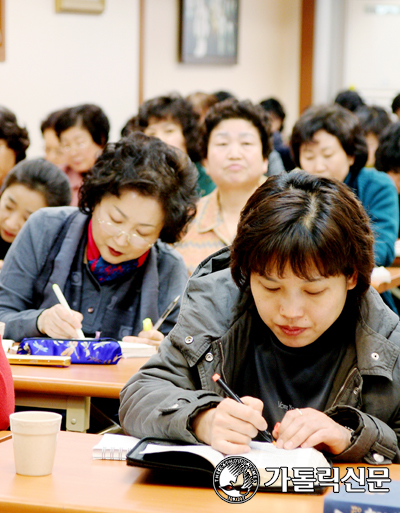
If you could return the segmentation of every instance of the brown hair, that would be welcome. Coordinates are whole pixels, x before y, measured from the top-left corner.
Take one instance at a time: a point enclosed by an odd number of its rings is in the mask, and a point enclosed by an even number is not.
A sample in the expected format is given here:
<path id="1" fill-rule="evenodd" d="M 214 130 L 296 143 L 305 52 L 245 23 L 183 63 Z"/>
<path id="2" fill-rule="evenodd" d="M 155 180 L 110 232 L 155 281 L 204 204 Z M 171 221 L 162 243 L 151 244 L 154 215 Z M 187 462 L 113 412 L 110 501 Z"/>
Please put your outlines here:
<path id="1" fill-rule="evenodd" d="M 149 100 L 140 105 L 138 113 L 135 117 L 130 119 L 122 130 L 125 131 L 123 135 L 127 135 L 131 132 L 136 130 L 143 131 L 151 124 L 152 118 L 158 121 L 171 120 L 181 126 L 186 145 L 187 153 L 193 162 L 198 162 L 201 158 L 199 143 L 200 138 L 199 123 L 199 117 L 192 105 L 189 101 L 178 94 L 171 94 L 169 95 L 156 97 Z"/>
<path id="2" fill-rule="evenodd" d="M 139 132 L 134 132 L 129 137 L 123 138 L 116 143 L 107 144 L 101 155 L 97 158 L 96 163 L 85 177 L 79 192 L 79 206 L 81 211 L 86 214 L 91 215 L 94 209 L 106 195 L 113 195 L 119 197 L 124 190 L 133 190 L 144 196 L 156 199 L 162 207 L 165 216 L 163 228 L 160 235 L 162 241 L 168 243 L 175 243 L 184 235 L 189 223 L 194 217 L 196 213 L 196 204 L 198 199 L 196 191 L 197 181 L 197 169 L 186 154 L 166 144 L 157 138 L 149 137 Z"/>
<path id="3" fill-rule="evenodd" d="M 357 303 L 369 288 L 371 273 L 374 265 L 373 246 L 373 236 L 369 223 L 369 219 L 360 202 L 347 186 L 336 180 L 314 176 L 302 171 L 294 171 L 288 174 L 283 174 L 271 177 L 251 196 L 242 212 L 236 236 L 231 249 L 231 270 L 234 281 L 242 290 L 249 285 L 251 272 L 265 276 L 273 270 L 281 277 L 288 264 L 295 275 L 303 279 L 310 279 L 315 269 L 324 277 L 342 275 L 350 277 L 356 272 L 358 276 L 356 288 L 350 292 Z"/>
<path id="4" fill-rule="evenodd" d="M 249 100 L 241 101 L 231 98 L 218 103 L 209 109 L 203 123 L 203 129 L 204 133 L 202 150 L 203 158 L 207 158 L 207 154 L 208 144 L 211 133 L 216 126 L 223 121 L 227 119 L 243 119 L 253 124 L 259 133 L 262 145 L 262 153 L 265 160 L 269 155 L 272 150 L 272 138 L 270 121 L 268 115 L 262 106 L 253 104 Z"/>
<path id="5" fill-rule="evenodd" d="M 294 126 L 293 129 L 290 142 L 295 165 L 300 168 L 300 150 L 302 145 L 313 142 L 314 136 L 318 131 L 322 130 L 336 137 L 347 155 L 354 157 L 354 162 L 350 167 L 350 172 L 353 177 L 357 176 L 360 170 L 365 166 L 368 156 L 368 147 L 359 120 L 355 114 L 337 104 L 323 105 L 310 107 L 304 112 Z"/>

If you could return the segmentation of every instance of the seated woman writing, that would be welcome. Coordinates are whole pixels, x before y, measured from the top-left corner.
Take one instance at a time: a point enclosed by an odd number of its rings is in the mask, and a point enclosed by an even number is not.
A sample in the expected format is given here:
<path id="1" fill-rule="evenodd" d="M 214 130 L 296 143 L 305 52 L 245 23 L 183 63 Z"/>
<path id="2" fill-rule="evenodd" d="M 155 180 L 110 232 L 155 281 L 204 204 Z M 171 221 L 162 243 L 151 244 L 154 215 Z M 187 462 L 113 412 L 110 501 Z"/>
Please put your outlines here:
<path id="1" fill-rule="evenodd" d="M 191 443 L 203 442 L 226 454 L 248 453 L 250 440 L 256 437 L 259 430 L 270 429 L 279 448 L 314 447 L 328 452 L 334 460 L 376 463 L 399 462 L 400 350 L 400 319 L 384 304 L 379 295 L 369 284 L 373 264 L 373 237 L 365 211 L 351 190 L 339 181 L 316 177 L 301 171 L 294 171 L 289 174 L 272 177 L 256 190 L 243 209 L 233 245 L 214 254 L 197 268 L 188 282 L 177 326 L 161 344 L 158 352 L 130 380 L 121 392 L 120 418 L 125 432 L 139 437 L 150 436 L 184 440 Z M 231 389 L 242 398 L 244 405 L 226 397 L 212 378 L 215 372 L 221 375 Z"/>
<path id="2" fill-rule="evenodd" d="M 195 213 L 196 170 L 188 158 L 160 141 L 138 133 L 115 144 L 109 144 L 85 179 L 80 192 L 80 209 L 71 207 L 43 209 L 31 216 L 7 255 L 0 277 L 0 319 L 6 323 L 5 336 L 17 340 L 30 336 L 45 334 L 54 338 L 76 338 L 76 330 L 81 328 L 87 337 L 94 337 L 98 331 L 104 337 L 121 338 L 128 335 L 136 336 L 141 332 L 143 318 L 156 320 L 174 298 L 183 292 L 187 279 L 187 271 L 181 256 L 166 244 L 176 242 Z M 171 329 L 177 320 L 178 304 L 163 324 L 160 331 L 150 330 L 145 335 L 158 343 Z M 69 311 L 59 304 L 51 286 L 55 282 L 59 285 L 73 311 Z"/>
<path id="3" fill-rule="evenodd" d="M 42 207 L 69 206 L 71 199 L 71 192 L 68 179 L 62 171 L 55 165 L 42 159 L 33 159 L 20 162 L 9 172 L 4 181 L 0 193 L 0 268 L 2 267 L 5 256 L 19 232 L 31 214 Z"/>

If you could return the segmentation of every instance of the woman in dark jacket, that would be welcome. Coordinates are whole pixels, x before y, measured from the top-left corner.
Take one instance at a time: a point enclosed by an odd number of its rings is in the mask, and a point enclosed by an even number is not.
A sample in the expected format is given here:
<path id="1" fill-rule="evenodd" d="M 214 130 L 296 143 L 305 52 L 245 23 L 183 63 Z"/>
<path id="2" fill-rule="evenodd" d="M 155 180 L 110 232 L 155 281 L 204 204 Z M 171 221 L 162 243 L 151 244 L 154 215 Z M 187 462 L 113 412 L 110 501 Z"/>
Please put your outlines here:
<path id="1" fill-rule="evenodd" d="M 196 171 L 188 158 L 156 139 L 138 133 L 115 144 L 109 144 L 85 179 L 80 192 L 80 209 L 71 207 L 44 209 L 30 217 L 7 256 L 0 277 L 0 319 L 6 323 L 5 337 L 17 340 L 30 336 L 47 335 L 54 338 L 75 338 L 77 329 L 82 328 L 85 335 L 91 337 L 100 331 L 101 335 L 120 339 L 129 335 L 137 336 L 141 332 L 143 319 L 148 317 L 155 321 L 174 298 L 182 292 L 187 280 L 187 272 L 181 257 L 166 244 L 177 241 L 195 212 Z M 177 318 L 179 304 L 162 325 L 161 331 L 150 330 L 144 335 L 158 343 L 170 331 Z M 57 283 L 63 291 L 72 312 L 60 305 L 52 289 L 52 283 Z"/>
<path id="2" fill-rule="evenodd" d="M 270 429 L 278 448 L 314 447 L 328 452 L 331 458 L 341 461 L 385 464 L 400 461 L 399 441 L 400 435 L 400 320 L 382 301 L 378 293 L 369 286 L 373 263 L 373 237 L 365 211 L 353 193 L 338 180 L 319 178 L 299 171 L 270 178 L 254 192 L 243 209 L 236 236 L 231 248 L 224 248 L 203 262 L 189 279 L 176 327 L 162 343 L 158 352 L 130 380 L 121 392 L 120 420 L 125 431 L 137 437 L 152 436 L 208 444 L 225 454 L 239 454 L 250 451 L 249 444 L 260 430 Z M 217 372 L 245 404 L 239 403 L 229 398 L 212 378 Z"/>

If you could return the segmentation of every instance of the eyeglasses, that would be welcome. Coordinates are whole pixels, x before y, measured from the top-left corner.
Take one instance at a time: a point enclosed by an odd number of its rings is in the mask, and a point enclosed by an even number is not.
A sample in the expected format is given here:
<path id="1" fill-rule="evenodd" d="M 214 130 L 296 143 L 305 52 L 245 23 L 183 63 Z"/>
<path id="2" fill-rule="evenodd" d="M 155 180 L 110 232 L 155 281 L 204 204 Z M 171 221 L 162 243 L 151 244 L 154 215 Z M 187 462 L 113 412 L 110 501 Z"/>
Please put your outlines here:
<path id="1" fill-rule="evenodd" d="M 116 237 L 120 237 L 121 235 L 125 235 L 129 244 L 138 248 L 143 249 L 151 248 L 155 244 L 148 241 L 148 240 L 134 233 L 128 233 L 122 230 L 115 224 L 109 221 L 104 221 L 103 219 L 97 218 L 98 223 L 104 231 L 106 233 L 111 236 Z"/>
<path id="2" fill-rule="evenodd" d="M 85 141 L 77 140 L 79 141 L 74 141 L 67 143 L 61 143 L 60 147 L 64 153 L 69 153 L 73 150 L 83 150 L 89 147 L 91 141 Z"/>

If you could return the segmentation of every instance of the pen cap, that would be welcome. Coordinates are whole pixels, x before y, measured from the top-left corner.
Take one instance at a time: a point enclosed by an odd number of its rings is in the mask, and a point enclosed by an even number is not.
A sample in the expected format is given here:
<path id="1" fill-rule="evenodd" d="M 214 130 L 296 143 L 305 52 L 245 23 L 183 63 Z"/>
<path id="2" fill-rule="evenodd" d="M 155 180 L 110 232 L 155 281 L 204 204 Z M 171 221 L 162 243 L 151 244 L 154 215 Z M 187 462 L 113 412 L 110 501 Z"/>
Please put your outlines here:
<path id="1" fill-rule="evenodd" d="M 145 318 L 143 321 L 143 331 L 148 331 L 152 329 L 153 327 L 153 326 L 152 322 L 150 318 Z"/>

